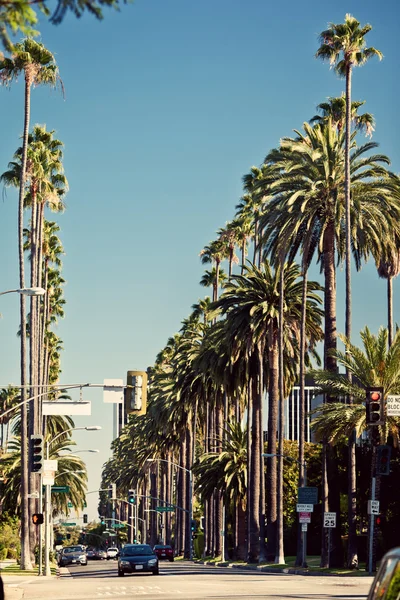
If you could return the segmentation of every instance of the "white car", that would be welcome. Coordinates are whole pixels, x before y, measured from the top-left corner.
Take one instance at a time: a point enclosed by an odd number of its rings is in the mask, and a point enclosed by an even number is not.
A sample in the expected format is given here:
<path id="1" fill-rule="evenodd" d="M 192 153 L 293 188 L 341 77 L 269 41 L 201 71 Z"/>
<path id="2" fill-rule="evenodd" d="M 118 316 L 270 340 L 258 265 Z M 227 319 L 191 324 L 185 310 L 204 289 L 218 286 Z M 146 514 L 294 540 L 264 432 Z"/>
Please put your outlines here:
<path id="1" fill-rule="evenodd" d="M 106 552 L 107 556 L 107 560 L 113 559 L 117 558 L 118 550 L 118 548 L 114 547 L 109 547 Z"/>

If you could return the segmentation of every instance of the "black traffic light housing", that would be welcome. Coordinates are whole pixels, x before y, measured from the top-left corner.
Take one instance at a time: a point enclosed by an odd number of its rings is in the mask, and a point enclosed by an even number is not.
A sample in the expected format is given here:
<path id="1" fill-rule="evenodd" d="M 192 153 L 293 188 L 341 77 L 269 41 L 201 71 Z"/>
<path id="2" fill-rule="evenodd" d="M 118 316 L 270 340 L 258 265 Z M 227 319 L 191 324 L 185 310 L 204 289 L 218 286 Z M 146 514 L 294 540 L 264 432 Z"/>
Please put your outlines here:
<path id="1" fill-rule="evenodd" d="M 32 516 L 32 521 L 34 525 L 42 525 L 44 521 L 44 517 L 42 513 L 34 513 Z"/>
<path id="2" fill-rule="evenodd" d="M 377 447 L 377 452 L 376 475 L 390 475 L 390 467 L 391 447 L 388 445 L 381 445 Z"/>
<path id="3" fill-rule="evenodd" d="M 131 489 L 128 492 L 128 500 L 129 504 L 135 505 L 135 491 Z"/>
<path id="4" fill-rule="evenodd" d="M 366 424 L 372 426 L 376 426 L 384 424 L 384 391 L 382 387 L 370 387 L 366 389 Z"/>
<path id="5" fill-rule="evenodd" d="M 44 440 L 42 435 L 37 434 L 30 436 L 29 456 L 30 462 L 30 471 L 33 473 L 39 473 L 43 472 L 44 462 Z"/>
<path id="6" fill-rule="evenodd" d="M 88 516 L 87 514 L 83 514 L 83 523 L 86 524 L 88 523 Z"/>

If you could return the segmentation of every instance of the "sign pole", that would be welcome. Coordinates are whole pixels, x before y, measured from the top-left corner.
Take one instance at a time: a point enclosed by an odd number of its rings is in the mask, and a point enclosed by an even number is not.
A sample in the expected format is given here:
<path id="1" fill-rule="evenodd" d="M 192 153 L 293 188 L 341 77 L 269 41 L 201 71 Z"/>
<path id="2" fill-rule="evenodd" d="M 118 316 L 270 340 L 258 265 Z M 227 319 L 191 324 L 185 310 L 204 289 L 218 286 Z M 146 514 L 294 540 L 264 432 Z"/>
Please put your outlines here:
<path id="1" fill-rule="evenodd" d="M 307 557 L 307 530 L 303 531 L 302 532 L 302 565 L 303 569 L 308 567 L 307 562 L 306 555 Z M 307 464 L 304 460 L 303 466 L 304 472 L 304 487 L 307 487 Z"/>
<path id="2" fill-rule="evenodd" d="M 43 575 L 43 525 L 39 525 L 39 570 L 38 575 L 41 576 Z M 39 491 L 39 512 L 42 513 L 43 511 L 43 491 L 42 474 L 40 474 Z"/>
<path id="3" fill-rule="evenodd" d="M 371 509 L 370 520 L 370 524 L 369 547 L 369 568 L 368 570 L 370 576 L 373 572 L 373 549 L 374 527 L 374 516 Z M 371 498 L 374 502 L 375 498 L 376 477 L 372 477 Z"/>
<path id="4" fill-rule="evenodd" d="M 331 528 L 328 528 L 328 570 L 330 567 L 330 563 L 331 545 Z"/>
<path id="5" fill-rule="evenodd" d="M 50 518 L 49 520 L 50 512 L 50 486 L 48 483 L 45 487 L 45 566 L 45 576 L 51 576 L 50 564 L 49 562 L 50 540 Z"/>

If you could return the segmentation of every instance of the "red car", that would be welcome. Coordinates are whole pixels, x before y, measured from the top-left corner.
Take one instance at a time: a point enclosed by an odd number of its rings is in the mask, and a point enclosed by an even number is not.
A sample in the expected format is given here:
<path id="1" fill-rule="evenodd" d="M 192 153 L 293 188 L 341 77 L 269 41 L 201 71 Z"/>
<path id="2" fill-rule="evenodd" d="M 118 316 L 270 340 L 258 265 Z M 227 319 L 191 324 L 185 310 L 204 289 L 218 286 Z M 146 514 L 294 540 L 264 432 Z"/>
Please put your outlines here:
<path id="1" fill-rule="evenodd" d="M 153 549 L 154 552 L 157 556 L 159 560 L 165 559 L 171 561 L 169 562 L 173 562 L 174 558 L 173 551 L 172 547 L 169 545 L 155 545 Z"/>

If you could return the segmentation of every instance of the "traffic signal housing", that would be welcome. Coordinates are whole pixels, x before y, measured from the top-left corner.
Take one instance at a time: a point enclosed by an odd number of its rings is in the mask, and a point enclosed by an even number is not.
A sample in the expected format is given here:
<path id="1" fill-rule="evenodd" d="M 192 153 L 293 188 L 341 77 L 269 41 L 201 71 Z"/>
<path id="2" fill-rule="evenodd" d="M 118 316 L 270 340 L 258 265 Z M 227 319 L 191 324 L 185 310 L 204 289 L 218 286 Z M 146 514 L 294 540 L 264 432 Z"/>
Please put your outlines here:
<path id="1" fill-rule="evenodd" d="M 370 426 L 376 426 L 384 424 L 384 391 L 382 387 L 371 387 L 366 389 L 366 424 Z"/>
<path id="2" fill-rule="evenodd" d="M 390 467 L 391 447 L 388 445 L 382 445 L 377 447 L 377 452 L 376 475 L 390 475 Z"/>
<path id="3" fill-rule="evenodd" d="M 87 514 L 83 514 L 83 523 L 86 524 L 88 523 L 88 516 Z"/>
<path id="4" fill-rule="evenodd" d="M 34 525 L 42 525 L 44 521 L 44 517 L 42 513 L 34 513 L 32 516 L 32 521 Z"/>
<path id="5" fill-rule="evenodd" d="M 146 413 L 147 407 L 147 373 L 144 371 L 127 371 L 127 385 L 125 393 L 125 403 L 126 413 L 129 414 L 134 413 L 138 415 L 142 415 Z"/>
<path id="6" fill-rule="evenodd" d="M 128 500 L 129 504 L 135 505 L 135 491 L 131 489 L 128 492 Z"/>
<path id="7" fill-rule="evenodd" d="M 116 484 L 114 483 L 109 485 L 108 494 L 109 499 L 116 499 Z"/>
<path id="8" fill-rule="evenodd" d="M 30 457 L 30 471 L 33 473 L 42 473 L 44 465 L 44 440 L 42 435 L 31 435 L 30 438 L 29 459 Z"/>

